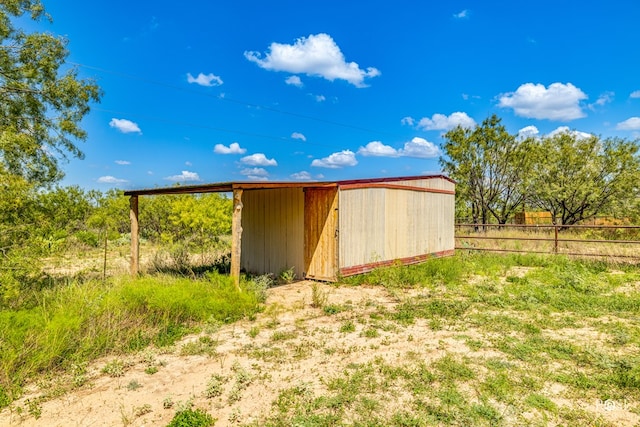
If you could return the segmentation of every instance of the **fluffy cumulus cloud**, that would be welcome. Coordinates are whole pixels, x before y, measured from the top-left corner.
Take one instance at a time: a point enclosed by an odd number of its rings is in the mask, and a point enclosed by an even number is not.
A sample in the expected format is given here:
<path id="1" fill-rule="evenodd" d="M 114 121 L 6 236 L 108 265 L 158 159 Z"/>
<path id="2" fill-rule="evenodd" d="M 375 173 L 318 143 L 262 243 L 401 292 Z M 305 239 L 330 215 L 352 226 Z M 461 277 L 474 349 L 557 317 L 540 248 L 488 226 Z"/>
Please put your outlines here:
<path id="1" fill-rule="evenodd" d="M 440 154 L 440 150 L 435 144 L 424 139 L 419 137 L 414 137 L 410 142 L 406 142 L 401 150 L 399 150 L 399 154 L 406 157 L 425 158 L 431 158 L 436 157 Z"/>
<path id="2" fill-rule="evenodd" d="M 304 134 L 297 132 L 293 132 L 291 136 L 292 139 L 298 139 L 296 140 L 306 141 L 306 138 Z"/>
<path id="3" fill-rule="evenodd" d="M 321 33 L 297 39 L 294 44 L 283 44 L 274 42 L 269 47 L 269 51 L 263 56 L 260 52 L 248 51 L 244 53 L 246 58 L 264 69 L 274 71 L 282 71 L 297 74 L 305 74 L 309 76 L 320 76 L 330 81 L 339 80 L 344 80 L 357 87 L 366 87 L 365 79 L 376 77 L 381 74 L 378 69 L 371 67 L 362 70 L 356 62 L 347 62 L 340 48 L 328 34 Z"/>
<path id="4" fill-rule="evenodd" d="M 535 137 L 539 135 L 539 131 L 537 127 L 532 125 L 523 128 L 518 131 L 518 138 L 521 139 L 525 139 L 531 137 Z"/>
<path id="5" fill-rule="evenodd" d="M 297 87 L 301 87 L 304 85 L 303 84 L 299 76 L 293 75 L 284 80 L 286 84 L 291 85 Z"/>
<path id="6" fill-rule="evenodd" d="M 464 19 L 469 17 L 470 13 L 468 9 L 465 9 L 453 15 L 453 17 L 457 19 Z"/>
<path id="7" fill-rule="evenodd" d="M 222 78 L 211 73 L 207 74 L 199 73 L 197 77 L 194 77 L 191 73 L 187 73 L 187 79 L 188 83 L 194 83 L 199 85 L 208 87 L 219 86 L 223 84 Z"/>
<path id="8" fill-rule="evenodd" d="M 630 94 L 630 98 L 640 98 L 640 90 L 637 90 L 635 91 Z"/>
<path id="9" fill-rule="evenodd" d="M 475 121 L 463 112 L 455 112 L 448 116 L 441 114 L 435 114 L 430 118 L 422 118 L 418 123 L 417 127 L 426 130 L 449 130 L 459 126 L 466 128 L 471 128 L 476 125 Z"/>
<path id="10" fill-rule="evenodd" d="M 232 143 L 227 147 L 222 144 L 216 144 L 214 147 L 214 153 L 221 154 L 244 154 L 246 151 L 246 149 L 240 147 L 240 145 L 236 142 Z"/>
<path id="11" fill-rule="evenodd" d="M 315 98 L 316 101 L 319 102 L 324 102 L 326 99 L 327 98 L 323 95 L 316 95 Z"/>
<path id="12" fill-rule="evenodd" d="M 499 97 L 499 106 L 505 108 L 512 108 L 516 115 L 527 118 L 544 119 L 560 121 L 568 121 L 584 117 L 585 115 L 580 104 L 580 101 L 587 99 L 587 95 L 581 90 L 572 84 L 554 83 L 546 87 L 541 84 L 525 83 L 514 92 L 503 94 Z"/>
<path id="13" fill-rule="evenodd" d="M 616 129 L 621 130 L 640 130 L 640 117 L 632 117 L 630 118 L 621 122 L 616 125 Z"/>
<path id="14" fill-rule="evenodd" d="M 294 173 L 290 175 L 291 178 L 295 180 L 304 181 L 308 181 L 312 179 L 312 177 L 310 173 L 306 171 L 299 171 L 301 172 Z"/>
<path id="15" fill-rule="evenodd" d="M 128 181 L 124 179 L 120 179 L 112 176 L 102 176 L 97 179 L 98 184 L 99 183 L 108 184 L 123 184 L 128 182 Z"/>
<path id="16" fill-rule="evenodd" d="M 182 171 L 181 174 L 177 175 L 168 176 L 164 178 L 166 180 L 176 182 L 184 182 L 201 181 L 200 177 L 199 177 L 198 173 L 194 172 L 186 171 Z"/>
<path id="17" fill-rule="evenodd" d="M 243 157 L 240 162 L 246 165 L 253 166 L 277 166 L 277 161 L 274 159 L 269 159 L 262 153 L 258 153 Z"/>
<path id="18" fill-rule="evenodd" d="M 551 137 L 558 135 L 558 134 L 567 133 L 576 138 L 577 139 L 585 139 L 589 138 L 593 136 L 592 134 L 575 130 L 571 130 L 569 127 L 565 126 L 559 126 L 559 127 L 549 133 L 548 136 Z"/>
<path id="19" fill-rule="evenodd" d="M 350 150 L 343 150 L 343 151 L 334 153 L 325 158 L 312 160 L 311 167 L 320 167 L 334 169 L 341 168 L 347 166 L 354 166 L 358 163 L 355 156 L 355 153 Z"/>
<path id="20" fill-rule="evenodd" d="M 385 145 L 379 141 L 372 141 L 365 146 L 360 148 L 357 153 L 364 156 L 395 157 L 431 158 L 436 157 L 440 154 L 439 148 L 433 143 L 419 137 L 415 137 L 410 141 L 405 143 L 402 149 L 397 150 L 391 146 Z"/>
<path id="21" fill-rule="evenodd" d="M 130 165 L 131 163 L 130 161 L 122 160 L 116 160 L 115 163 L 119 165 Z"/>
<path id="22" fill-rule="evenodd" d="M 114 128 L 123 133 L 137 133 L 141 134 L 142 133 L 137 123 L 131 121 L 126 119 L 122 119 L 112 118 L 109 124 L 110 127 Z"/>
<path id="23" fill-rule="evenodd" d="M 365 156 L 393 157 L 398 157 L 399 155 L 398 151 L 392 147 L 384 144 L 379 141 L 371 141 L 365 147 L 360 147 L 357 153 L 358 154 Z"/>

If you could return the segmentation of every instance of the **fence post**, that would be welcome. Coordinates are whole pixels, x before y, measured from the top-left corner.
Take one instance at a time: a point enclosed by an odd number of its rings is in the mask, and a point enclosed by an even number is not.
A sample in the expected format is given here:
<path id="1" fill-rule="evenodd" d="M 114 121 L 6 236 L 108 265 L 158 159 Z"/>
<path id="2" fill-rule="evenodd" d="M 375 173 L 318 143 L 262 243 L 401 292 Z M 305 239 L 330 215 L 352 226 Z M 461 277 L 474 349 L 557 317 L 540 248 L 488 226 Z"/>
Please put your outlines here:
<path id="1" fill-rule="evenodd" d="M 557 254 L 558 252 L 558 225 L 556 224 L 554 224 L 554 235 L 555 233 L 554 242 L 554 253 Z"/>

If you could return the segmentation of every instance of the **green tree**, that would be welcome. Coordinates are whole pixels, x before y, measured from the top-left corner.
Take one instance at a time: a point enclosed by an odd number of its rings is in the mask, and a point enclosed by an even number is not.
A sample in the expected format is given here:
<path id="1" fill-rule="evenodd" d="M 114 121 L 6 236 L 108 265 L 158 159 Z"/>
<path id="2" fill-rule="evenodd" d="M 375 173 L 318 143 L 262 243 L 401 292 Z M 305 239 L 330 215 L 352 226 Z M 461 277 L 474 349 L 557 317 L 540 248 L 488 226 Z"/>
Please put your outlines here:
<path id="1" fill-rule="evenodd" d="M 515 136 L 508 133 L 497 116 L 493 115 L 471 129 L 458 126 L 444 135 L 445 141 L 443 149 L 446 156 L 440 157 L 440 163 L 446 173 L 457 182 L 457 211 L 470 211 L 474 223 L 488 223 L 490 216 L 503 225 L 522 204 L 525 198 L 525 188 L 530 162 L 529 149 L 530 141 L 519 141 Z"/>
<path id="2" fill-rule="evenodd" d="M 535 142 L 535 167 L 536 173 L 532 178 L 528 193 L 529 203 L 543 210 L 549 211 L 559 224 L 568 225 L 603 214 L 626 214 L 637 201 L 640 188 L 640 168 L 639 147 L 637 141 L 631 141 L 615 138 L 602 139 L 596 136 L 584 138 L 568 131 L 556 135 L 540 139 Z"/>
<path id="3" fill-rule="evenodd" d="M 0 304 L 20 304 L 26 297 L 30 288 L 40 286 L 42 274 L 38 266 L 40 257 L 49 249 L 47 234 L 53 223 L 45 212 L 57 203 L 53 199 L 41 206 L 41 189 L 48 188 L 63 176 L 59 163 L 70 155 L 81 158 L 83 154 L 76 144 L 86 138 L 86 133 L 80 126 L 81 119 L 89 112 L 90 103 L 99 101 L 102 92 L 92 80 L 78 78 L 77 71 L 64 66 L 68 55 L 66 40 L 48 33 L 28 33 L 15 26 L 25 15 L 36 21 L 51 19 L 46 13 L 40 0 L 1 0 L 0 5 Z"/>
<path id="4" fill-rule="evenodd" d="M 38 221 L 38 213 L 35 201 L 37 193 L 32 183 L 19 176 L 6 174 L 0 180 L 0 307 L 21 305 L 24 297 L 23 291 L 34 286 L 34 281 L 39 275 L 39 256 L 42 255 L 41 246 L 35 242 L 33 238 L 36 234 L 34 230 Z"/>
<path id="5" fill-rule="evenodd" d="M 231 229 L 232 203 L 228 198 L 215 194 L 205 194 L 194 196 L 188 195 L 175 198 L 172 203 L 172 211 L 170 217 L 171 222 L 181 228 L 183 235 L 192 235 L 196 244 L 203 246 L 218 236 L 230 233 Z"/>
<path id="6" fill-rule="evenodd" d="M 27 14 L 34 20 L 51 19 L 45 12 L 40 0 L 2 0 L 0 4 L 0 162 L 3 166 L 0 171 L 3 175 L 13 174 L 40 185 L 51 184 L 63 176 L 58 160 L 70 155 L 81 158 L 83 154 L 75 142 L 86 139 L 86 133 L 80 126 L 81 119 L 89 112 L 89 104 L 100 99 L 101 91 L 93 81 L 79 78 L 76 69 L 62 70 L 68 55 L 66 40 L 48 33 L 27 33 L 13 26 L 15 19 Z"/>

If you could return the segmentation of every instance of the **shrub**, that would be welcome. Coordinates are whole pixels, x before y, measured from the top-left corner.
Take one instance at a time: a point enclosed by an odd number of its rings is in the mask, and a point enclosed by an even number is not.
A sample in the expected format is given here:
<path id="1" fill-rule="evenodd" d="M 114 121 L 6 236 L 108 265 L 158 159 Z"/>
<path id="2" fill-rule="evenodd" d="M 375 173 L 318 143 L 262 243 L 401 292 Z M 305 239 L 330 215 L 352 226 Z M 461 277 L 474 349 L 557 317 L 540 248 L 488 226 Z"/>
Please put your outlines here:
<path id="1" fill-rule="evenodd" d="M 174 417 L 167 427 L 206 427 L 211 426 L 215 423 L 215 419 L 209 414 L 200 409 L 193 410 L 191 409 L 186 409 L 176 413 Z"/>

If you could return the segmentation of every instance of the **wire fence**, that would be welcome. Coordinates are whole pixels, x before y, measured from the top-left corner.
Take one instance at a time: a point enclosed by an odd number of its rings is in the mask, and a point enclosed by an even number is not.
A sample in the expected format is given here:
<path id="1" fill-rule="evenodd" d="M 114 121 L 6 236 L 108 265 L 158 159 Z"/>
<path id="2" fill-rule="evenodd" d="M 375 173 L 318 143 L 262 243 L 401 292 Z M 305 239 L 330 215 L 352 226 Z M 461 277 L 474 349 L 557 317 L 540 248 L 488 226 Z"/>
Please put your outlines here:
<path id="1" fill-rule="evenodd" d="M 640 262 L 640 226 L 634 225 L 555 225 L 539 224 L 535 225 L 523 224 L 482 224 L 458 223 L 455 231 L 456 249 L 461 250 L 519 253 L 554 254 L 561 254 L 574 257 L 588 257 L 613 261 L 636 263 Z"/>

